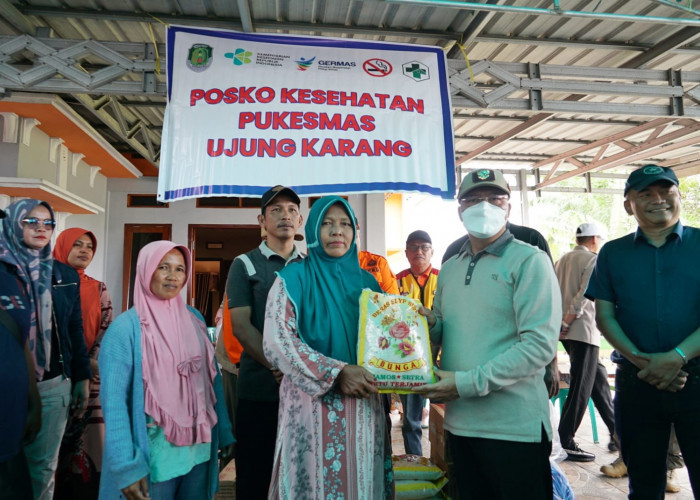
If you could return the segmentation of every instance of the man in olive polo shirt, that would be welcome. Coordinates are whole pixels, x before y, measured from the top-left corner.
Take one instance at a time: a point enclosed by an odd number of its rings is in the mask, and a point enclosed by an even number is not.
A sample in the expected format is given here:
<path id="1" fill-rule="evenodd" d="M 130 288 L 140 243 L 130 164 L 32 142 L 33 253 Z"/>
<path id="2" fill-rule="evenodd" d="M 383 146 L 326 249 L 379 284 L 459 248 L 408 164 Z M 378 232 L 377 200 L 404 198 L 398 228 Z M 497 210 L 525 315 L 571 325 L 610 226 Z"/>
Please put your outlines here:
<path id="1" fill-rule="evenodd" d="M 505 226 L 510 210 L 510 189 L 499 170 L 480 169 L 465 174 L 458 196 L 461 217 L 469 236 L 459 254 L 445 263 L 440 272 L 432 311 L 421 309 L 429 323 L 431 341 L 441 345 L 441 369 L 434 370 L 440 381 L 413 389 L 432 400 L 446 403 L 444 425 L 460 498 L 488 499 L 505 498 L 552 499 L 553 491 L 550 461 L 552 428 L 550 423 L 548 394 L 542 381 L 545 367 L 555 354 L 561 320 L 561 297 L 551 261 L 543 251 L 515 239 Z"/>
<path id="2" fill-rule="evenodd" d="M 281 186 L 275 186 L 262 195 L 262 214 L 257 216 L 260 226 L 266 231 L 267 237 L 257 248 L 235 258 L 229 272 L 227 284 L 228 307 L 231 317 L 234 334 L 243 346 L 238 377 L 238 406 L 236 414 L 236 499 L 241 500 L 266 498 L 271 478 L 278 418 L 280 372 L 273 370 L 263 353 L 262 340 L 267 295 L 278 271 L 284 268 L 288 263 L 299 260 L 303 257 L 294 244 L 294 237 L 302 222 L 300 211 L 300 199 L 292 189 Z"/>

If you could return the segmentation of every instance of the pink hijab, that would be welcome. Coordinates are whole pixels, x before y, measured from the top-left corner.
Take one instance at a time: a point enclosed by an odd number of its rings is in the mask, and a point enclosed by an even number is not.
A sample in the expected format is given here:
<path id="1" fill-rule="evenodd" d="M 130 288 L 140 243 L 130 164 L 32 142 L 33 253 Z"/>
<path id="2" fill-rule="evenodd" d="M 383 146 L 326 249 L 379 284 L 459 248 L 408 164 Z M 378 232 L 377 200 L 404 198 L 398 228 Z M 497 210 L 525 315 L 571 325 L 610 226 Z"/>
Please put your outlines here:
<path id="1" fill-rule="evenodd" d="M 150 285 L 154 273 L 163 257 L 174 248 L 182 252 L 186 263 L 188 281 L 191 275 L 192 264 L 189 249 L 169 241 L 157 241 L 144 246 L 138 254 L 134 295 L 134 305 L 140 321 L 141 329 L 142 364 L 145 404 L 145 410 L 164 431 L 166 439 L 174 445 L 183 446 L 199 443 L 211 442 L 211 432 L 217 421 L 213 383 L 216 372 L 213 348 L 207 337 L 205 324 L 188 309 L 181 294 L 170 300 L 160 299 L 151 292 Z"/>

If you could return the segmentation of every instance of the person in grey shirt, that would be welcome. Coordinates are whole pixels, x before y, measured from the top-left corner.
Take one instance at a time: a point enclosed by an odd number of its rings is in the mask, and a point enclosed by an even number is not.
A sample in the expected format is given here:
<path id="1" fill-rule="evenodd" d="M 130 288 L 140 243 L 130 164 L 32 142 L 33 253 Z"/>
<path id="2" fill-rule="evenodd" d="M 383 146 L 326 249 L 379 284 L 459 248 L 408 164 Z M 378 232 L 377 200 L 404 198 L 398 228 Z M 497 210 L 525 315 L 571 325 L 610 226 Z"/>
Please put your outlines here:
<path id="1" fill-rule="evenodd" d="M 610 388 L 606 369 L 599 360 L 600 334 L 595 324 L 595 308 L 593 302 L 583 296 L 595 264 L 597 252 L 603 243 L 602 231 L 596 223 L 583 223 L 576 230 L 576 247 L 561 257 L 555 264 L 555 271 L 561 289 L 563 312 L 560 339 L 570 357 L 570 388 L 563 408 L 558 430 L 562 446 L 568 456 L 568 460 L 586 462 L 595 460 L 595 455 L 580 448 L 574 440 L 574 436 L 586 412 L 589 398 L 592 398 L 611 436 L 608 446 L 611 451 L 618 449 L 612 437 L 614 433 L 614 418 Z"/>

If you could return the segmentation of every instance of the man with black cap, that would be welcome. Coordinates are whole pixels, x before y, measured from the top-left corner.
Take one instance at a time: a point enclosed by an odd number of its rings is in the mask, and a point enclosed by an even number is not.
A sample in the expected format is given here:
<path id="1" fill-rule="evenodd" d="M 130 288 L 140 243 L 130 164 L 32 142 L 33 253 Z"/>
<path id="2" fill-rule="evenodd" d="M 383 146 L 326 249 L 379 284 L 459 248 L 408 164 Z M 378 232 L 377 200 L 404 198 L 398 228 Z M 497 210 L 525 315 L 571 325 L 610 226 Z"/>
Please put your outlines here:
<path id="1" fill-rule="evenodd" d="M 700 359 L 700 260 L 700 230 L 680 223 L 681 199 L 677 177 L 671 168 L 647 165 L 632 172 L 626 181 L 624 208 L 637 220 L 638 228 L 635 232 L 609 242 L 601 249 L 585 295 L 595 301 L 597 324 L 602 333 L 620 355 L 615 383 L 615 426 L 620 440 L 622 456 L 628 471 L 630 498 L 663 498 L 666 485 L 666 455 L 672 423 L 688 470 L 695 497 L 700 497 Z"/>
<path id="2" fill-rule="evenodd" d="M 241 500 L 266 498 L 271 478 L 278 416 L 280 373 L 273 370 L 263 353 L 262 344 L 263 329 L 267 296 L 278 271 L 291 262 L 300 260 L 303 256 L 294 245 L 296 231 L 301 227 L 300 199 L 291 188 L 278 185 L 265 192 L 262 197 L 262 212 L 258 217 L 259 226 L 265 230 L 267 238 L 256 248 L 235 258 L 230 269 L 227 284 L 228 305 L 234 334 L 243 346 L 238 376 L 238 406 L 236 414 L 236 498 Z"/>
<path id="3" fill-rule="evenodd" d="M 549 459 L 552 432 L 549 415 L 549 398 L 542 379 L 546 365 L 553 359 L 557 345 L 561 319 L 561 297 L 551 261 L 543 251 L 513 238 L 505 224 L 510 211 L 509 188 L 500 171 L 481 169 L 466 174 L 459 193 L 459 212 L 469 236 L 459 254 L 444 264 L 440 272 L 432 311 L 421 309 L 429 321 L 431 341 L 442 345 L 441 369 L 437 369 L 438 382 L 414 389 L 432 400 L 446 402 L 444 426 L 447 433 L 460 498 L 513 498 L 552 499 L 553 489 Z"/>
<path id="4" fill-rule="evenodd" d="M 592 399 L 609 431 L 611 439 L 607 447 L 612 451 L 616 451 L 617 447 L 613 439 L 614 431 L 614 419 L 611 394 L 606 369 L 599 360 L 600 333 L 595 324 L 595 308 L 593 302 L 583 296 L 595 264 L 596 256 L 603 243 L 603 231 L 595 222 L 586 222 L 577 227 L 575 235 L 576 246 L 560 258 L 555 265 L 555 271 L 561 290 L 563 313 L 560 339 L 570 358 L 570 387 L 563 407 L 558 430 L 562 446 L 571 461 L 589 462 L 595 460 L 595 455 L 581 449 L 574 440 L 575 434 L 587 410 L 589 399 Z"/>
<path id="5" fill-rule="evenodd" d="M 506 227 L 516 240 L 519 240 L 534 246 L 545 252 L 553 263 L 552 256 L 546 239 L 540 232 L 533 228 L 514 224 L 506 220 Z M 545 371 L 544 379 L 550 398 L 555 396 L 559 391 L 559 373 L 556 355 L 547 367 Z M 442 260 L 442 266 L 450 258 L 458 254 L 468 239 L 467 233 L 450 244 L 443 255 Z M 464 193 L 463 185 L 471 185 L 469 180 L 465 177 L 459 190 L 457 198 L 460 199 Z M 510 188 L 504 180 L 504 187 L 510 196 Z"/>
<path id="6" fill-rule="evenodd" d="M 417 230 L 409 234 L 406 243 L 405 254 L 411 267 L 402 271 L 397 276 L 401 295 L 407 296 L 421 301 L 424 307 L 431 309 L 437 284 L 439 270 L 432 267 L 431 260 L 433 253 L 431 236 L 425 231 Z M 407 454 L 422 455 L 422 424 L 424 405 L 424 398 L 419 394 L 400 394 L 403 410 L 403 418 L 402 431 L 405 449 Z"/>

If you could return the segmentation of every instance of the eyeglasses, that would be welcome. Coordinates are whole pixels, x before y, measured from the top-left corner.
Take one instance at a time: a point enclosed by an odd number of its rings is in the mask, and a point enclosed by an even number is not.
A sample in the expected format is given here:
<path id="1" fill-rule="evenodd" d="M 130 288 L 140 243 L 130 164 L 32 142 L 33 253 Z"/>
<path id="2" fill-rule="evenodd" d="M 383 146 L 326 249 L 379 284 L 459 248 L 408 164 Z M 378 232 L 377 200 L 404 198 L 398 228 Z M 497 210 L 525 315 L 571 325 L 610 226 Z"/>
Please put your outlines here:
<path id="1" fill-rule="evenodd" d="M 31 218 L 26 218 L 21 221 L 24 226 L 33 229 L 37 229 L 43 225 L 44 228 L 48 230 L 53 230 L 56 225 L 56 221 L 52 219 L 40 219 L 33 217 L 29 217 Z"/>
<path id="2" fill-rule="evenodd" d="M 423 244 L 425 245 L 409 245 L 407 246 L 407 250 L 411 252 L 417 252 L 420 250 L 424 253 L 428 253 L 432 248 L 432 246 L 427 244 Z"/>
<path id="3" fill-rule="evenodd" d="M 509 195 L 493 195 L 486 197 L 465 197 L 460 199 L 459 202 L 462 207 L 470 207 L 482 202 L 486 200 L 489 204 L 500 206 L 506 203 L 509 199 Z"/>

